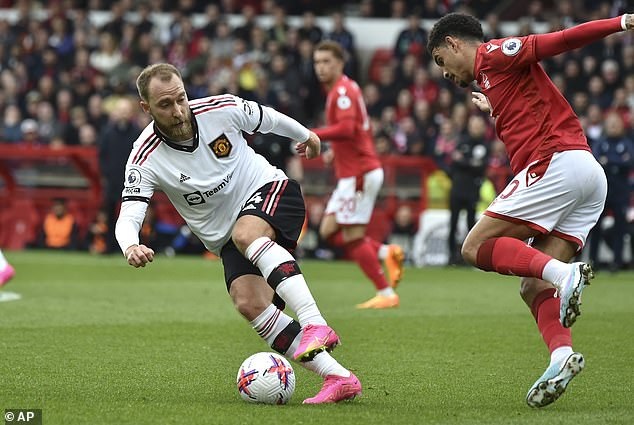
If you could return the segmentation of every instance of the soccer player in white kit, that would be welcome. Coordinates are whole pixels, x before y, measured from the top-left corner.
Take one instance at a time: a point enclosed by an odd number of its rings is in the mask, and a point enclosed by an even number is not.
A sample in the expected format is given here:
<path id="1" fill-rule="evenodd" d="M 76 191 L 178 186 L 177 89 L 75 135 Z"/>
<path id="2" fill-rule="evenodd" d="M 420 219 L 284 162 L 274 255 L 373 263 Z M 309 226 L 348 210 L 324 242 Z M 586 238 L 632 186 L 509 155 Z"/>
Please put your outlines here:
<path id="1" fill-rule="evenodd" d="M 154 250 L 139 243 L 139 233 L 149 201 L 156 189 L 162 190 L 191 229 L 209 250 L 222 258 L 227 288 L 237 310 L 249 321 L 256 332 L 275 350 L 296 360 L 325 379 L 317 396 L 304 400 L 306 404 L 330 403 L 353 398 L 361 393 L 361 385 L 356 376 L 337 362 L 329 353 L 339 342 L 339 337 L 327 324 L 320 312 L 295 259 L 289 251 L 294 249 L 305 217 L 305 206 L 299 185 L 249 147 L 241 132 L 271 132 L 299 141 L 297 152 L 312 159 L 320 154 L 320 139 L 293 119 L 270 108 L 229 94 L 188 100 L 180 72 L 172 65 L 163 63 L 147 66 L 136 79 L 141 106 L 153 119 L 135 142 L 127 164 L 121 211 L 115 229 L 116 237 L 129 264 L 135 267 L 143 267 L 154 259 Z M 297 322 L 282 311 L 286 305 L 297 314 Z"/>
<path id="2" fill-rule="evenodd" d="M 581 293 L 592 277 L 591 267 L 583 262 L 568 263 L 583 246 L 588 235 L 603 210 L 607 189 L 605 173 L 592 154 L 580 123 L 571 107 L 540 65 L 539 60 L 584 46 L 619 31 L 634 29 L 634 15 L 628 14 L 613 18 L 592 21 L 556 32 L 490 40 L 485 43 L 480 22 L 472 16 L 461 14 L 449 14 L 438 20 L 430 33 L 427 49 L 446 78 L 465 88 L 475 81 L 482 93 L 475 92 L 473 102 L 495 118 L 497 132 L 508 152 L 515 177 L 487 209 L 483 216 L 469 233 L 462 247 L 462 253 L 465 260 L 483 270 L 522 277 L 521 296 L 531 310 L 543 339 L 550 352 L 550 365 L 527 392 L 526 401 L 531 407 L 543 407 L 557 400 L 565 391 L 569 383 L 585 366 L 583 354 L 573 351 L 570 328 L 580 314 Z"/>

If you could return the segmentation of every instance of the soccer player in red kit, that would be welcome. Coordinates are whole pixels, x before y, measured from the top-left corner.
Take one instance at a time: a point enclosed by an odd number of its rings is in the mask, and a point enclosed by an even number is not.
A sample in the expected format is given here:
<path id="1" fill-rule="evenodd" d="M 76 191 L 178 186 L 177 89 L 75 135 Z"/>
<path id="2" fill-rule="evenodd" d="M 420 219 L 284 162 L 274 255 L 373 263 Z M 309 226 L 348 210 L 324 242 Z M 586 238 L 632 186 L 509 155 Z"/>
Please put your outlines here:
<path id="1" fill-rule="evenodd" d="M 325 116 L 327 126 L 313 130 L 321 139 L 330 141 L 334 159 L 334 168 L 337 179 L 337 186 L 327 204 L 325 216 L 320 225 L 320 236 L 335 245 L 344 245 L 347 253 L 359 266 L 376 287 L 376 296 L 356 307 L 360 308 L 390 308 L 399 306 L 399 298 L 394 290 L 402 277 L 404 253 L 398 245 L 385 245 L 366 236 L 366 229 L 371 217 L 375 202 L 383 181 L 383 170 L 375 151 L 368 115 L 360 89 L 356 82 L 343 74 L 345 60 L 343 48 L 335 41 L 324 41 L 317 45 L 314 52 L 314 66 L 317 77 L 328 91 Z M 386 279 L 379 259 L 384 259 L 390 281 Z"/>
<path id="2" fill-rule="evenodd" d="M 483 41 L 483 32 L 479 21 L 469 15 L 449 14 L 435 24 L 430 34 L 427 47 L 437 65 L 442 68 L 444 77 L 465 89 L 475 80 L 481 93 L 474 93 L 474 103 L 495 118 L 497 134 L 506 147 L 515 177 L 487 209 L 483 216 L 469 233 L 462 247 L 462 254 L 466 261 L 483 270 L 521 277 L 521 296 L 531 310 L 541 334 L 551 354 L 550 366 L 528 391 L 526 402 L 533 407 L 543 407 L 555 401 L 565 390 L 571 379 L 584 368 L 584 357 L 579 353 L 573 352 L 570 328 L 580 314 L 579 308 L 582 291 L 592 277 L 591 266 L 579 262 L 568 264 L 583 246 L 588 234 L 603 210 L 607 189 L 606 177 L 591 152 L 579 121 L 570 106 L 539 64 L 539 60 L 584 46 L 618 31 L 634 29 L 634 14 L 589 22 L 557 32 Z"/>

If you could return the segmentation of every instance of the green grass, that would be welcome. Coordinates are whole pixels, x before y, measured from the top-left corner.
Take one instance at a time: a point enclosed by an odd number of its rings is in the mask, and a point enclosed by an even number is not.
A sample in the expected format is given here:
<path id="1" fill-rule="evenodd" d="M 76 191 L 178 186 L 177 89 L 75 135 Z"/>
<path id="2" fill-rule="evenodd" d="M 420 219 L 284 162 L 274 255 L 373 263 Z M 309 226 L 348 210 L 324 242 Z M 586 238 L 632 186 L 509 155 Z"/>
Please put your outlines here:
<path id="1" fill-rule="evenodd" d="M 326 406 L 303 406 L 300 401 L 317 393 L 321 380 L 296 364 L 297 389 L 288 406 L 265 406 L 245 404 L 235 389 L 235 377 L 241 361 L 252 353 L 269 349 L 234 310 L 225 289 L 220 263 L 195 257 L 159 258 L 146 269 L 132 269 L 120 256 L 106 257 L 51 252 L 10 252 L 6 255 L 17 268 L 17 276 L 3 291 L 21 293 L 22 300 L 0 303 L 0 408 L 42 408 L 44 425 L 141 424 L 536 424 L 631 424 L 634 417 L 634 373 L 630 364 L 634 346 L 634 285 L 632 273 L 600 274 L 584 295 L 584 314 L 574 328 L 575 347 L 586 355 L 586 368 L 557 403 L 539 411 L 526 406 L 524 398 L 529 387 L 543 371 L 549 358 L 529 312 L 518 296 L 518 279 L 467 269 L 408 269 L 401 287 L 401 308 L 387 311 L 357 311 L 353 305 L 370 297 L 373 291 L 352 263 L 303 262 L 302 268 L 325 317 L 341 336 L 344 344 L 333 353 L 342 364 L 354 370 L 364 385 L 363 396 L 352 402 Z"/>

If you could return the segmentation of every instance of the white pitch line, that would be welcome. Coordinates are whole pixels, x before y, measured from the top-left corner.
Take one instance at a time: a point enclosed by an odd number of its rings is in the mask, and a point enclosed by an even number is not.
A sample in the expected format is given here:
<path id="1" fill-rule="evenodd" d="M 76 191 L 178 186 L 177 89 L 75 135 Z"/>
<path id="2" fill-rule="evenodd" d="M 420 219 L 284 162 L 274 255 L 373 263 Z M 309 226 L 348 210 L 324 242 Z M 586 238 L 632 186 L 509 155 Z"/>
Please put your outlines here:
<path id="1" fill-rule="evenodd" d="M 0 302 L 6 302 L 19 300 L 23 297 L 20 294 L 12 292 L 4 292 L 0 291 Z"/>

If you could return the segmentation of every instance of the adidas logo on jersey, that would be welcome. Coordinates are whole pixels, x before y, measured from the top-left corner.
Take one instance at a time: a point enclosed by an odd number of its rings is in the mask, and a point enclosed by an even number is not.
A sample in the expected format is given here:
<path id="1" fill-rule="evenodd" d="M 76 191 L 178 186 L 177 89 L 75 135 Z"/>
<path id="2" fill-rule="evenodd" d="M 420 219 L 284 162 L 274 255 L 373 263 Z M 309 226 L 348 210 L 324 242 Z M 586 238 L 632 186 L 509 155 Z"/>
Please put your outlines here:
<path id="1" fill-rule="evenodd" d="M 182 173 L 181 172 L 180 178 L 179 182 L 180 180 L 181 183 L 186 181 L 190 179 L 190 177 L 185 175 Z"/>

